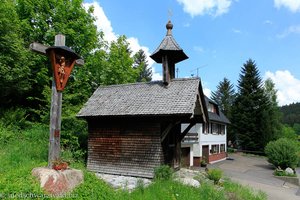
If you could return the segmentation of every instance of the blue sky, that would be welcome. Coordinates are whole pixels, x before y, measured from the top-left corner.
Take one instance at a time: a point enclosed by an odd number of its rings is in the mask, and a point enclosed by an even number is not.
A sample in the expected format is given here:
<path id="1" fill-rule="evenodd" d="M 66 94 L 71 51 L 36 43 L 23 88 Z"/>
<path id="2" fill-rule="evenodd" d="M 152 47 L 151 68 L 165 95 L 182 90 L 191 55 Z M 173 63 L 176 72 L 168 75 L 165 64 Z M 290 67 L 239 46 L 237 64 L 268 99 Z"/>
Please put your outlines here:
<path id="1" fill-rule="evenodd" d="M 174 26 L 173 36 L 189 57 L 189 59 L 177 64 L 179 77 L 191 77 L 192 74 L 197 75 L 197 67 L 205 92 L 209 96 L 210 92 L 215 90 L 219 82 L 226 76 L 236 86 L 242 65 L 250 58 L 256 61 L 262 79 L 271 78 L 276 85 L 279 104 L 283 105 L 295 102 L 300 102 L 300 0 L 190 0 L 153 0 L 149 1 L 133 0 L 85 0 L 84 7 L 93 5 L 95 9 L 94 15 L 98 18 L 96 24 L 99 30 L 104 31 L 106 40 L 112 41 L 119 35 L 126 35 L 133 51 L 137 51 L 141 48 L 149 55 L 157 48 L 166 33 L 165 24 L 170 18 Z M 153 79 L 161 79 L 161 65 L 154 63 L 149 57 L 149 62 L 154 72 Z"/>

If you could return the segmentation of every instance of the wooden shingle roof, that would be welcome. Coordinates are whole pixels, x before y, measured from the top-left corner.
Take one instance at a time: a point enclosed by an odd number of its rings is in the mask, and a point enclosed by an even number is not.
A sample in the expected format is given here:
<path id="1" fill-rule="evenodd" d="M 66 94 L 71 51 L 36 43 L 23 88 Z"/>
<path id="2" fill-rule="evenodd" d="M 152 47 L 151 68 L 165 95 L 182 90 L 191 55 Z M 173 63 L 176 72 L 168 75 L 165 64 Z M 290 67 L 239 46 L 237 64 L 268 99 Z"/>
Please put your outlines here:
<path id="1" fill-rule="evenodd" d="M 213 101 L 206 96 L 205 97 L 206 105 L 208 106 L 209 103 L 211 103 L 215 105 L 218 109 L 217 113 L 209 112 L 208 110 L 208 116 L 210 121 L 221 122 L 221 123 L 230 124 L 230 121 L 229 120 L 223 113 L 220 109 L 220 107 Z"/>
<path id="2" fill-rule="evenodd" d="M 166 24 L 167 31 L 168 29 L 167 34 L 158 47 L 150 56 L 150 57 L 158 63 L 162 63 L 162 57 L 165 55 L 167 55 L 171 57 L 173 62 L 176 63 L 177 63 L 184 60 L 188 58 L 188 57 L 183 51 L 183 50 L 175 40 L 173 36 L 171 31 L 173 27 L 173 26 L 170 21 L 169 21 L 167 25 Z"/>
<path id="3" fill-rule="evenodd" d="M 86 117 L 109 116 L 151 116 L 186 115 L 194 116 L 196 102 L 204 102 L 199 99 L 201 95 L 202 91 L 201 81 L 197 78 L 193 78 L 191 79 L 173 79 L 170 85 L 165 86 L 162 81 L 158 81 L 145 83 L 139 83 L 118 85 L 106 86 L 102 86 L 97 89 L 77 115 L 77 117 Z"/>

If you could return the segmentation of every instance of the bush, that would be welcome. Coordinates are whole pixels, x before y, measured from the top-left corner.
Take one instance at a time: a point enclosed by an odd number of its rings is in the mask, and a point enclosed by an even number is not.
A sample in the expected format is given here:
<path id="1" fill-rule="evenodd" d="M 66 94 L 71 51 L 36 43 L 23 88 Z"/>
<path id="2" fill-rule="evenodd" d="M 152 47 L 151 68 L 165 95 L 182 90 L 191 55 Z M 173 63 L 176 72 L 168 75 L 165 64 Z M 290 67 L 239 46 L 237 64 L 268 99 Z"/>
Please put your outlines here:
<path id="1" fill-rule="evenodd" d="M 298 156 L 298 147 L 296 142 L 292 140 L 285 138 L 281 138 L 277 140 L 269 142 L 265 148 L 265 152 L 267 156 L 269 162 L 278 168 L 279 166 L 281 169 L 285 169 L 288 167 L 294 168 L 297 166 L 299 157 Z"/>
<path id="2" fill-rule="evenodd" d="M 221 170 L 217 169 L 209 169 L 207 172 L 207 176 L 209 179 L 214 181 L 214 184 L 218 184 L 221 178 L 222 178 L 223 172 Z"/>
<path id="3" fill-rule="evenodd" d="M 285 171 L 280 169 L 276 169 L 274 172 L 274 175 L 277 176 L 286 176 L 293 177 L 297 177 L 297 175 L 295 174 L 286 173 Z"/>
<path id="4" fill-rule="evenodd" d="M 173 174 L 173 170 L 167 165 L 162 165 L 160 166 L 155 168 L 154 171 L 154 178 L 157 180 L 169 180 L 171 179 Z"/>
<path id="5" fill-rule="evenodd" d="M 70 116 L 64 117 L 63 116 L 62 120 L 61 143 L 62 151 L 71 152 L 72 154 L 73 159 L 77 160 L 81 160 L 86 158 L 87 144 L 87 135 L 88 137 L 87 125 L 86 121 L 82 120 L 76 118 L 74 113 L 70 113 Z"/>
<path id="6" fill-rule="evenodd" d="M 26 112 L 27 111 L 23 108 L 10 108 L 6 110 L 0 110 L 0 120 L 3 126 L 4 126 L 12 130 L 19 130 L 29 128 L 31 124 L 27 119 L 28 115 Z"/>

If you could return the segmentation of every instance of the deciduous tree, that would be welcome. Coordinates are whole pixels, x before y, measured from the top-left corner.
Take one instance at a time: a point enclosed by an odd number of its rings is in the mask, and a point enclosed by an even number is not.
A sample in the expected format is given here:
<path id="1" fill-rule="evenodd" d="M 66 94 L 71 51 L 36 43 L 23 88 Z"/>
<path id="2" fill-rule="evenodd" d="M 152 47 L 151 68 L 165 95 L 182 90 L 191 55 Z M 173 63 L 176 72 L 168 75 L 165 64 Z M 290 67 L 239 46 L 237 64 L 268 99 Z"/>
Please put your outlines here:
<path id="1" fill-rule="evenodd" d="M 122 36 L 118 37 L 117 41 L 112 41 L 109 48 L 109 52 L 107 60 L 107 65 L 103 73 L 103 77 L 105 81 L 105 84 L 109 85 L 113 84 L 132 83 L 136 81 L 138 74 L 137 69 L 136 71 L 133 67 L 133 59 L 131 56 L 131 50 L 129 46 L 129 42 L 126 40 L 126 36 Z"/>
<path id="2" fill-rule="evenodd" d="M 264 110 L 264 115 L 266 119 L 266 121 L 263 125 L 265 126 L 265 131 L 263 140 L 265 145 L 270 141 L 278 139 L 280 135 L 282 128 L 281 119 L 282 115 L 280 112 L 277 100 L 277 90 L 275 89 L 275 85 L 271 79 L 267 79 L 264 83 L 264 91 L 266 98 L 267 96 L 267 101 L 266 106 Z"/>
<path id="3" fill-rule="evenodd" d="M 66 46 L 70 47 L 87 61 L 92 51 L 101 47 L 101 38 L 94 23 L 95 19 L 92 14 L 93 12 L 93 7 L 87 10 L 82 6 L 83 0 L 46 0 L 42 1 L 36 0 L 15 0 L 14 5 L 18 14 L 16 18 L 19 18 L 21 22 L 20 31 L 20 38 L 23 38 L 24 42 L 24 48 L 28 49 L 30 43 L 37 42 L 50 46 L 54 45 L 54 36 L 59 33 L 66 35 Z M 51 66 L 48 59 L 44 56 L 37 55 L 33 53 L 29 53 L 27 58 L 27 62 L 23 62 L 22 65 L 24 69 L 29 68 L 30 70 L 28 80 L 30 85 L 30 89 L 27 94 L 27 98 L 23 100 L 24 104 L 30 107 L 33 112 L 31 116 L 38 118 L 49 110 L 47 106 L 51 99 L 45 99 L 49 96 L 52 73 Z M 76 75 L 77 68 L 75 68 L 71 78 L 69 79 L 68 86 L 72 85 L 75 80 L 79 81 L 81 80 L 73 78 L 75 73 Z M 68 90 L 64 94 L 68 95 Z M 80 91 L 76 91 L 77 95 Z M 75 90 L 69 90 L 73 92 Z"/>
<path id="4" fill-rule="evenodd" d="M 0 104 L 2 108 L 20 104 L 26 95 L 26 94 L 31 88 L 29 79 L 30 75 L 30 69 L 28 65 L 27 66 L 29 53 L 24 46 L 24 41 L 20 33 L 21 29 L 20 21 L 17 14 L 14 2 L 13 0 L 3 0 L 0 4 L 0 92 Z"/>

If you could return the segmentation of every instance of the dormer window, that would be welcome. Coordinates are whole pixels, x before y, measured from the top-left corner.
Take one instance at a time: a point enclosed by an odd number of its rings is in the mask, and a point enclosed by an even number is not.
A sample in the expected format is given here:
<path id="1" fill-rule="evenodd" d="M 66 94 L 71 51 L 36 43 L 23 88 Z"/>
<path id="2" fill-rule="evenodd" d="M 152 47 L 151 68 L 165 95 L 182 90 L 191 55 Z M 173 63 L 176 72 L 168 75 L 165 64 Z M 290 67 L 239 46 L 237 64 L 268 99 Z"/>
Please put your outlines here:
<path id="1" fill-rule="evenodd" d="M 217 113 L 217 109 L 215 105 L 211 103 L 209 103 L 208 106 L 208 111 L 213 113 Z"/>

